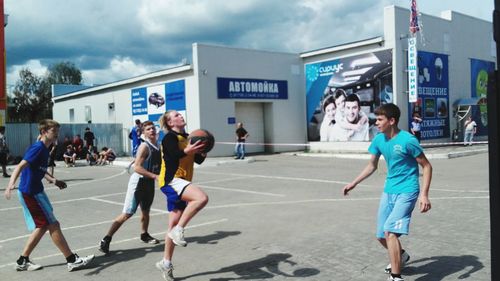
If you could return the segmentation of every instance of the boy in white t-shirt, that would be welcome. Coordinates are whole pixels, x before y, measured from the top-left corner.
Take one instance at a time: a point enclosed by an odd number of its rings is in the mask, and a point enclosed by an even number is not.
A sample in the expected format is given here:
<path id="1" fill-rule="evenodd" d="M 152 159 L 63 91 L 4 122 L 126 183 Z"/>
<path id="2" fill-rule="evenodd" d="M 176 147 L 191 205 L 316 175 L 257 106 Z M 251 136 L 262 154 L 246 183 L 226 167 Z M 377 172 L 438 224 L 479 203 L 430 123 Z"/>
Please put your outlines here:
<path id="1" fill-rule="evenodd" d="M 468 145 L 472 145 L 473 141 L 473 136 L 476 134 L 477 130 L 477 125 L 475 121 L 473 120 L 471 116 L 470 115 L 464 125 L 465 130 L 464 137 L 464 146 L 468 144 Z"/>

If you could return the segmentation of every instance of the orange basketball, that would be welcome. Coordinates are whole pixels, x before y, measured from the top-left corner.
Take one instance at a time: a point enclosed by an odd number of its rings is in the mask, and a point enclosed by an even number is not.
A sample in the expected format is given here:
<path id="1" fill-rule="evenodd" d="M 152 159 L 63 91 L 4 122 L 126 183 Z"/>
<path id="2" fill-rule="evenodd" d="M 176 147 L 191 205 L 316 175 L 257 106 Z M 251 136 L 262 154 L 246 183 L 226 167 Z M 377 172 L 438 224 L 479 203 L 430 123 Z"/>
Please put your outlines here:
<path id="1" fill-rule="evenodd" d="M 192 144 L 199 140 L 204 144 L 203 153 L 207 153 L 213 149 L 215 141 L 214 137 L 209 131 L 202 129 L 198 129 L 193 131 L 189 134 L 190 143 Z"/>

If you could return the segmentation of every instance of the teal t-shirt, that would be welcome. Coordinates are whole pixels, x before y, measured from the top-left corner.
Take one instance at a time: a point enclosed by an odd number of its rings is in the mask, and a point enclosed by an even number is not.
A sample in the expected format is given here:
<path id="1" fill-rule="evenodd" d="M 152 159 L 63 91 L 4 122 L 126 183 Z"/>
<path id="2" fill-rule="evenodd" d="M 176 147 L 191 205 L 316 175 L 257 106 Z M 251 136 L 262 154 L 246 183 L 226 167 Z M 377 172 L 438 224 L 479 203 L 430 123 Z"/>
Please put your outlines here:
<path id="1" fill-rule="evenodd" d="M 384 192 L 394 194 L 415 192 L 419 192 L 419 170 L 416 158 L 424 152 L 418 141 L 412 134 L 401 130 L 396 136 L 391 139 L 387 139 L 384 133 L 379 133 L 373 140 L 368 149 L 369 153 L 376 155 L 383 155 L 387 164 L 387 176 L 384 188 Z"/>

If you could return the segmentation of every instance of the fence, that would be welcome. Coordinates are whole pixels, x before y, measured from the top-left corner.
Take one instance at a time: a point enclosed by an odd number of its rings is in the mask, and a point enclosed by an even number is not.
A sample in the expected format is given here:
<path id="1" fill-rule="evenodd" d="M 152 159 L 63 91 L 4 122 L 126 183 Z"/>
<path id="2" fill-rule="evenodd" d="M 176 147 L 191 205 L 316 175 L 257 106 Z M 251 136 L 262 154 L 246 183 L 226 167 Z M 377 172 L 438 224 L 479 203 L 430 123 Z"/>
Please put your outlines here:
<path id="1" fill-rule="evenodd" d="M 72 137 L 78 134 L 83 138 L 86 126 L 91 129 L 95 136 L 94 144 L 99 149 L 105 146 L 110 147 L 119 155 L 124 155 L 126 152 L 126 143 L 123 141 L 125 132 L 124 132 L 122 124 L 88 124 L 61 124 L 58 140 L 58 144 L 62 144 L 65 137 Z M 6 125 L 6 133 L 5 133 L 10 153 L 13 157 L 23 156 L 27 148 L 36 141 L 38 134 L 38 124 L 32 123 L 7 123 Z"/>

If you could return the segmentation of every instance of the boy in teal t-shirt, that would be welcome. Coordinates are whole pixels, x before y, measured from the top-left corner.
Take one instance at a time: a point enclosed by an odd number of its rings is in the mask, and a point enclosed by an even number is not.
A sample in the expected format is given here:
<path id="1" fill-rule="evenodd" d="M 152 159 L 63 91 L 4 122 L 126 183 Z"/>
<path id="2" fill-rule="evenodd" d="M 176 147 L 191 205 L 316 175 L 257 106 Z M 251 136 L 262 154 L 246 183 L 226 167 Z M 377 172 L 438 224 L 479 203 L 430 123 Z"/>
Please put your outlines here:
<path id="1" fill-rule="evenodd" d="M 408 234 L 411 215 L 418 198 L 420 212 L 427 212 L 432 208 L 428 196 L 432 173 L 432 167 L 425 155 L 422 148 L 415 137 L 409 133 L 398 128 L 398 122 L 401 114 L 399 108 L 393 104 L 385 104 L 374 110 L 377 117 L 376 126 L 381 133 L 374 138 L 368 150 L 371 155 L 371 159 L 363 171 L 350 183 L 343 188 L 344 195 L 348 195 L 349 191 L 353 189 L 377 169 L 379 159 L 382 154 L 387 164 L 387 175 L 383 193 L 380 202 L 378 214 L 377 233 L 377 238 L 381 245 L 389 251 L 390 263 L 384 271 L 391 274 L 388 280 L 405 281 L 401 276 L 401 268 L 409 258 L 408 253 L 403 250 L 399 240 L 399 236 Z M 423 172 L 422 186 L 419 185 L 419 172 L 418 165 L 422 166 Z"/>

